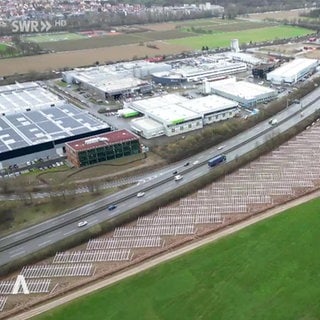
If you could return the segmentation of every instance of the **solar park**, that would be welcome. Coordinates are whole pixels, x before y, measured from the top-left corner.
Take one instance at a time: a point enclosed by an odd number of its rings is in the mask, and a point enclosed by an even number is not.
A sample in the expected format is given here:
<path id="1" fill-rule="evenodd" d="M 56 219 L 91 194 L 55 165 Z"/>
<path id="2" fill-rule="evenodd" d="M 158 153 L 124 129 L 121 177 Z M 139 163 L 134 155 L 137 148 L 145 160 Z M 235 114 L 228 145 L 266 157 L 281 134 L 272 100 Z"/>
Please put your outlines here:
<path id="1" fill-rule="evenodd" d="M 135 263 L 170 248 L 184 239 L 192 239 L 229 223 L 271 207 L 315 189 L 320 178 L 320 165 L 317 160 L 320 155 L 319 139 L 320 127 L 316 125 L 307 130 L 269 154 L 263 156 L 244 167 L 192 195 L 177 202 L 161 208 L 149 215 L 138 218 L 135 223 L 116 228 L 113 233 L 96 239 L 92 239 L 80 250 L 56 253 L 51 263 L 23 267 L 20 273 L 24 275 L 27 281 L 37 281 L 35 286 L 45 294 L 60 294 L 59 282 L 66 283 L 68 278 L 84 278 L 88 279 L 102 275 L 101 270 L 112 272 Z M 11 284 L 6 280 L 0 282 L 0 304 L 4 312 L 14 306 L 14 296 L 8 294 Z M 216 268 L 212 264 L 212 271 Z M 46 319 L 45 315 L 40 319 Z"/>

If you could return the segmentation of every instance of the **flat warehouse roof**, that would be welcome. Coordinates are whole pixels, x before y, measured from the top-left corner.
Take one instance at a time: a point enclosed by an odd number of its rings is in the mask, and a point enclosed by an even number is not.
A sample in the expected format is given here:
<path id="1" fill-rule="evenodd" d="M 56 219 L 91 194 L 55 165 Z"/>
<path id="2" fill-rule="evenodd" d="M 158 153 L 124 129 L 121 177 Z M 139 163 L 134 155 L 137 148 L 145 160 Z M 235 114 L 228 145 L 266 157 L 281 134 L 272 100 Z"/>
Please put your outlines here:
<path id="1" fill-rule="evenodd" d="M 200 120 L 201 116 L 198 113 L 187 109 L 183 107 L 176 104 L 170 104 L 168 105 L 164 105 L 160 107 L 150 109 L 147 114 L 151 117 L 166 124 L 167 125 L 172 125 L 170 124 L 176 125 L 176 124 L 199 118 Z"/>
<path id="2" fill-rule="evenodd" d="M 132 107 L 136 108 L 143 113 L 146 112 L 146 113 L 155 108 L 159 108 L 163 106 L 171 105 L 179 103 L 188 101 L 188 99 L 180 95 L 174 94 L 166 94 L 164 95 L 150 98 L 141 100 L 136 100 L 131 103 Z"/>
<path id="3" fill-rule="evenodd" d="M 18 112 L 23 112 L 27 109 L 35 110 L 50 106 L 52 104 L 62 103 L 65 102 L 56 95 L 34 83 L 30 83 L 22 84 L 18 84 L 0 87 L 0 114 L 10 114 Z"/>
<path id="4" fill-rule="evenodd" d="M 38 87 L 40 86 L 37 83 L 33 82 L 27 82 L 25 83 L 17 83 L 9 85 L 0 86 L 0 93 L 10 91 L 21 89 L 24 89 Z"/>
<path id="5" fill-rule="evenodd" d="M 242 98 L 247 100 L 251 100 L 265 94 L 275 95 L 276 91 L 266 87 L 244 81 L 240 81 L 236 82 L 235 79 L 228 79 L 226 80 L 217 81 L 211 84 L 211 88 L 224 92 L 228 94 Z"/>
<path id="6" fill-rule="evenodd" d="M 94 149 L 100 147 L 108 146 L 122 142 L 130 141 L 140 139 L 135 134 L 125 129 L 123 129 L 93 136 L 89 138 L 80 139 L 65 143 L 69 146 L 69 147 L 76 151 L 81 151 L 90 149 Z"/>
<path id="7" fill-rule="evenodd" d="M 288 77 L 293 76 L 307 68 L 311 68 L 316 66 L 317 64 L 318 66 L 318 60 L 314 59 L 300 58 L 298 58 L 290 62 L 286 63 L 278 68 L 267 74 L 270 76 L 284 76 Z"/>
<path id="8" fill-rule="evenodd" d="M 152 119 L 143 117 L 144 118 L 140 118 L 134 119 L 131 121 L 131 126 L 134 128 L 136 126 L 140 127 L 146 130 L 163 130 L 163 125 L 160 123 Z"/>
<path id="9" fill-rule="evenodd" d="M 94 84 L 96 88 L 109 93 L 116 92 L 123 90 L 129 89 L 135 87 L 140 86 L 146 83 L 147 82 L 142 80 L 129 76 L 118 79 L 113 79 L 105 80 L 102 82 Z"/>
<path id="10" fill-rule="evenodd" d="M 0 153 L 3 152 L 29 146 L 36 145 L 40 143 L 54 141 L 58 139 L 75 136 L 83 133 L 90 132 L 105 128 L 109 128 L 109 125 L 94 117 L 82 110 L 72 105 L 66 104 L 65 105 L 48 108 L 40 110 L 14 114 L 6 116 L 0 117 Z"/>
<path id="11" fill-rule="evenodd" d="M 215 95 L 209 95 L 211 96 L 202 97 L 191 100 L 189 100 L 183 103 L 184 107 L 195 112 L 203 114 L 216 112 L 222 110 L 238 107 L 238 103 L 234 101 Z"/>

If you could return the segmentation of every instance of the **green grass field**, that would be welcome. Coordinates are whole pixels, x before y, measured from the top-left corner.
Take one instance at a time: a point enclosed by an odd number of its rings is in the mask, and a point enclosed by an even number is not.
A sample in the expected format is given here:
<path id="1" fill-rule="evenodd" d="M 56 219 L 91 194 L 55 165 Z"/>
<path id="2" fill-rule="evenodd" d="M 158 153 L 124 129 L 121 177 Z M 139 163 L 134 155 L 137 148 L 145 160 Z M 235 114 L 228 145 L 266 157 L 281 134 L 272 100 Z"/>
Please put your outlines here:
<path id="1" fill-rule="evenodd" d="M 6 50 L 7 46 L 6 44 L 0 43 L 0 51 L 5 51 Z"/>
<path id="2" fill-rule="evenodd" d="M 168 42 L 173 44 L 187 46 L 191 49 L 199 49 L 203 46 L 207 46 L 210 48 L 225 47 L 229 47 L 231 39 L 239 39 L 239 43 L 260 42 L 264 41 L 277 39 L 288 38 L 310 34 L 314 32 L 314 31 L 307 29 L 298 27 L 286 26 L 273 26 L 263 28 L 251 29 L 235 32 L 226 32 L 216 33 L 211 35 L 207 35 L 183 38 L 178 39 L 168 40 Z"/>
<path id="3" fill-rule="evenodd" d="M 258 22 L 238 20 L 221 20 L 220 18 L 220 22 L 218 25 L 216 22 L 212 23 L 212 21 L 206 19 L 207 23 L 203 21 L 197 25 L 193 24 L 181 25 L 177 28 L 186 31 L 191 31 L 194 29 L 199 29 L 209 31 L 213 33 L 229 32 L 246 30 L 249 29 L 264 28 L 272 26 L 273 25 L 269 22 Z M 275 25 L 274 23 L 273 26 Z"/>
<path id="4" fill-rule="evenodd" d="M 82 35 L 74 33 L 55 33 L 57 34 L 52 33 L 49 33 L 45 34 L 40 34 L 24 37 L 25 42 L 26 41 L 39 43 L 48 42 L 63 41 L 70 40 L 75 40 L 84 39 L 88 38 L 84 35 Z"/>
<path id="5" fill-rule="evenodd" d="M 166 319 L 179 320 L 209 319 L 226 320 L 235 319 L 239 320 L 260 319 L 272 320 L 313 319 L 320 319 L 320 252 L 319 248 L 320 238 L 320 198 L 289 210 L 271 219 L 266 220 L 239 232 L 168 263 L 163 264 L 113 286 L 77 300 L 70 304 L 59 308 L 35 319 L 42 320 L 83 320 L 94 319 L 105 320 L 131 319 L 152 320 Z"/>

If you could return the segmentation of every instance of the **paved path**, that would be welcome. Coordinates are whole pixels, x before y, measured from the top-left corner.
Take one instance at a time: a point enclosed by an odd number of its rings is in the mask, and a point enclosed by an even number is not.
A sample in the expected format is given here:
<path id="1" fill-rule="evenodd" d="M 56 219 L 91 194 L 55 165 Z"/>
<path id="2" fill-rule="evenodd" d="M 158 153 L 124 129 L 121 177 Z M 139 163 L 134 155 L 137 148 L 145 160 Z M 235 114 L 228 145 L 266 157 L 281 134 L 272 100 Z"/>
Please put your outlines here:
<path id="1" fill-rule="evenodd" d="M 107 279 L 90 285 L 61 297 L 28 311 L 8 319 L 17 320 L 25 320 L 40 314 L 61 305 L 87 294 L 105 287 L 146 270 L 159 264 L 173 259 L 179 256 L 189 252 L 202 246 L 234 233 L 260 221 L 264 220 L 284 211 L 285 210 L 291 208 L 320 196 L 320 189 L 310 194 L 271 209 L 266 211 L 247 220 L 226 228 L 220 231 L 206 237 L 198 241 L 193 241 L 192 243 L 177 249 L 171 252 L 166 253 L 151 260 L 142 263 L 121 273 L 111 276 Z"/>

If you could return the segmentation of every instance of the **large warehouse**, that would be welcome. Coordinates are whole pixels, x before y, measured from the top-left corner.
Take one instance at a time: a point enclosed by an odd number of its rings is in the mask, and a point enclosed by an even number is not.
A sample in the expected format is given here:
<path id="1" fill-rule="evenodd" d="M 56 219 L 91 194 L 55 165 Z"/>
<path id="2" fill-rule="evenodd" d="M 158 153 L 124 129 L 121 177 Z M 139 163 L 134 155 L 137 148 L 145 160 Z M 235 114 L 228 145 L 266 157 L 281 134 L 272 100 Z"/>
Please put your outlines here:
<path id="1" fill-rule="evenodd" d="M 141 148 L 138 136 L 127 130 L 124 129 L 99 135 L 93 136 L 88 139 L 81 139 L 66 143 L 66 149 L 67 159 L 76 167 L 80 167 L 95 164 L 103 161 L 112 160 L 136 154 L 141 153 Z"/>
<path id="2" fill-rule="evenodd" d="M 63 154 L 64 143 L 78 138 L 89 137 L 93 135 L 110 131 L 110 126 L 94 117 L 82 110 L 70 104 L 42 109 L 41 110 L 18 113 L 6 116 L 0 117 L 0 167 L 5 167 L 14 163 L 21 164 L 36 158 L 57 157 Z"/>
<path id="3" fill-rule="evenodd" d="M 92 135 L 110 131 L 110 126 L 105 123 L 73 105 L 67 103 L 48 91 L 34 83 L 26 83 L 9 86 L 0 87 L 0 104 L 2 116 L 0 118 L 0 169 L 15 164 L 23 164 L 36 158 L 56 157 L 63 155 L 65 142 L 78 138 L 88 137 Z"/>
<path id="4" fill-rule="evenodd" d="M 290 62 L 284 64 L 280 67 L 268 73 L 266 77 L 267 80 L 275 84 L 281 84 L 285 83 L 289 84 L 293 84 L 299 81 L 305 76 L 314 72 L 319 63 L 317 59 L 298 58 Z"/>
<path id="5" fill-rule="evenodd" d="M 145 117 L 132 120 L 131 127 L 133 131 L 148 139 L 154 137 L 164 135 L 171 136 L 181 134 L 201 128 L 207 124 L 231 118 L 235 115 L 238 105 L 236 102 L 220 97 L 213 95 L 205 97 L 196 98 L 191 100 L 176 94 L 169 94 L 147 99 L 134 101 L 127 103 L 129 107 L 142 113 Z"/>
<path id="6" fill-rule="evenodd" d="M 246 63 L 240 62 L 231 62 L 226 60 L 210 61 L 203 61 L 199 58 L 194 58 L 193 61 L 188 64 L 184 63 L 179 65 L 178 67 L 174 69 L 169 71 L 153 73 L 152 75 L 152 79 L 155 83 L 159 83 L 165 85 L 176 84 L 195 81 L 195 82 L 200 81 L 204 79 L 214 79 L 228 75 L 247 71 L 247 67 Z"/>
<path id="7" fill-rule="evenodd" d="M 10 85 L 2 86 L 0 88 L 0 115 L 4 116 L 16 113 L 33 110 L 41 110 L 39 109 L 55 106 L 60 106 L 66 103 L 65 101 L 60 99 L 60 98 L 44 88 L 40 86 L 34 82 L 28 82 L 24 83 L 18 83 Z"/>
<path id="8" fill-rule="evenodd" d="M 162 62 L 158 63 L 154 63 L 146 61 L 136 61 L 134 62 L 120 63 L 112 65 L 106 65 L 87 68 L 77 69 L 71 71 L 63 72 L 62 76 L 64 81 L 68 83 L 75 83 L 80 85 L 84 89 L 89 91 L 98 98 L 104 100 L 110 98 L 116 99 L 136 92 L 143 93 L 151 91 L 152 87 L 150 83 L 144 79 L 149 76 L 154 72 L 166 71 L 171 69 L 171 66 Z"/>
<path id="9" fill-rule="evenodd" d="M 270 101 L 276 99 L 277 95 L 276 91 L 270 88 L 251 83 L 244 81 L 239 81 L 237 82 L 235 78 L 231 78 L 227 79 L 213 82 L 210 83 L 210 87 L 212 92 L 226 98 L 231 99 L 238 102 L 242 106 L 248 108 L 252 108 L 258 104 Z"/>

